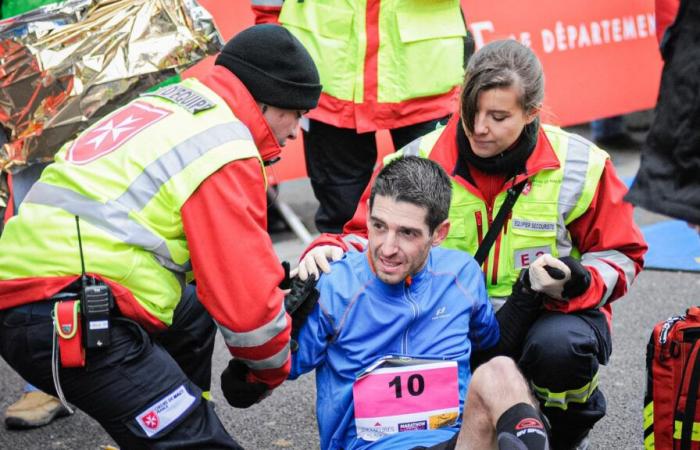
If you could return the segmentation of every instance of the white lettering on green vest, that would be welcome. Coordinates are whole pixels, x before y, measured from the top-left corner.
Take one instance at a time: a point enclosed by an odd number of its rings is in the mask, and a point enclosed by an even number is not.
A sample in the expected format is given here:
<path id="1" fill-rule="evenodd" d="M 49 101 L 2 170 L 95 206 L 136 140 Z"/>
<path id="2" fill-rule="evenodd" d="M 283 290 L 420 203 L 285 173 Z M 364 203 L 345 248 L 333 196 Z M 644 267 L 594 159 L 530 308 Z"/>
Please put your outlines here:
<path id="1" fill-rule="evenodd" d="M 141 94 L 142 97 L 151 96 L 164 98 L 171 101 L 180 106 L 192 114 L 212 108 L 216 105 L 202 95 L 179 84 L 166 86 L 154 92 L 152 92 Z"/>
<path id="2" fill-rule="evenodd" d="M 512 220 L 512 227 L 517 229 L 532 230 L 538 231 L 536 230 L 555 231 L 556 224 L 552 222 L 541 222 L 516 219 Z"/>

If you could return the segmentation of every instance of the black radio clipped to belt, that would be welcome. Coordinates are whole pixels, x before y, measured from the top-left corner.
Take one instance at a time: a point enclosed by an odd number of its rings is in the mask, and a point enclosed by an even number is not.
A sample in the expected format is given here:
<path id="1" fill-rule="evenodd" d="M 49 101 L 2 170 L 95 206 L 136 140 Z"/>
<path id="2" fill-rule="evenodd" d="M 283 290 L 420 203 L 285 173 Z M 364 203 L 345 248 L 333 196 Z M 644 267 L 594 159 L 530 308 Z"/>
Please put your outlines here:
<path id="1" fill-rule="evenodd" d="M 81 310 L 83 317 L 85 340 L 85 346 L 89 349 L 108 347 L 111 342 L 111 321 L 110 316 L 113 305 L 113 299 L 109 287 L 97 280 L 96 284 L 88 285 L 84 285 L 81 290 Z"/>
<path id="2" fill-rule="evenodd" d="M 114 306 L 114 301 L 110 288 L 105 283 L 92 277 L 88 277 L 85 272 L 85 268 L 80 231 L 79 217 L 76 215 L 76 224 L 77 228 L 82 272 L 81 278 L 80 297 L 80 309 L 82 316 L 83 331 L 85 339 L 85 347 L 89 349 L 105 348 L 111 344 L 111 313 Z"/>

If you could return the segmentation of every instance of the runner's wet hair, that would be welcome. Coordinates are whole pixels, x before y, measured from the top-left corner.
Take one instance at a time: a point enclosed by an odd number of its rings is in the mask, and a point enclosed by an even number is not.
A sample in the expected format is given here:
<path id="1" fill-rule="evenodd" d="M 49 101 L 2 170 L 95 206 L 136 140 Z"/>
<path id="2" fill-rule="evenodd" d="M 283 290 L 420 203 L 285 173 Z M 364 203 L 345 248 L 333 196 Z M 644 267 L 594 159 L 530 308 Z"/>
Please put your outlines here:
<path id="1" fill-rule="evenodd" d="M 370 193 L 369 206 L 371 212 L 376 195 L 386 196 L 398 202 L 405 202 L 427 209 L 426 222 L 431 233 L 447 218 L 451 200 L 451 184 L 449 176 L 438 164 L 428 159 L 412 156 L 396 158 L 383 167 L 375 180 Z"/>
<path id="2" fill-rule="evenodd" d="M 491 42 L 476 52 L 469 61 L 460 98 L 460 116 L 469 133 L 474 133 L 474 124 L 479 94 L 484 91 L 495 88 L 506 88 L 513 86 L 520 88 L 519 103 L 524 112 L 528 114 L 541 106 L 544 96 L 544 75 L 541 63 L 531 49 L 512 39 Z"/>

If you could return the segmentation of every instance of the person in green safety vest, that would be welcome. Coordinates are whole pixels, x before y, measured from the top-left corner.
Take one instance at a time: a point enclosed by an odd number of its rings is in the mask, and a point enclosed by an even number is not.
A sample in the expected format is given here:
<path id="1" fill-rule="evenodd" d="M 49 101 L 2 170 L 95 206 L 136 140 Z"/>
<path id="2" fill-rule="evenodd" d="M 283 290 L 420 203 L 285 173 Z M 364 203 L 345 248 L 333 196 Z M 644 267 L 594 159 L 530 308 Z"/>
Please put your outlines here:
<path id="1" fill-rule="evenodd" d="M 452 226 L 443 246 L 473 253 L 484 273 L 488 294 L 497 309 L 508 300 L 521 269 L 527 269 L 531 288 L 546 296 L 542 313 L 532 325 L 522 345 L 518 365 L 528 379 L 552 425 L 552 445 L 554 449 L 585 448 L 590 428 L 605 415 L 606 403 L 599 385 L 598 365 L 607 363 L 612 347 L 611 334 L 612 302 L 624 296 L 642 268 L 647 245 L 633 220 L 632 206 L 623 200 L 627 189 L 618 177 L 607 153 L 583 138 L 553 126 L 540 124 L 539 115 L 544 95 L 544 75 L 541 64 L 531 49 L 513 40 L 493 41 L 477 51 L 468 64 L 459 110 L 445 126 L 418 139 L 387 159 L 414 154 L 439 162 L 452 177 L 453 195 L 449 216 Z M 311 244 L 299 266 L 300 276 L 330 270 L 327 259 L 337 259 L 347 248 L 364 248 L 367 232 L 365 219 L 369 192 L 365 192 L 352 219 L 346 224 L 342 235 L 323 235 Z M 501 330 L 509 328 L 501 322 Z"/>
<path id="2" fill-rule="evenodd" d="M 258 23 L 278 23 L 292 32 L 308 49 L 319 69 L 323 90 L 318 108 L 307 115 L 308 122 L 302 122 L 306 168 L 319 206 L 315 216 L 318 231 L 337 233 L 352 215 L 363 191 L 368 184 L 377 159 L 376 130 L 389 130 L 395 148 L 401 148 L 416 138 L 433 130 L 453 112 L 464 71 L 464 61 L 471 45 L 459 0 L 369 0 L 250 0 Z"/>
<path id="3" fill-rule="evenodd" d="M 259 401 L 286 379 L 290 370 L 290 338 L 293 320 L 285 310 L 285 292 L 279 286 L 286 276 L 266 231 L 266 166 L 278 160 L 287 139 L 295 139 L 301 115 L 316 106 L 322 89 L 315 64 L 301 43 L 283 27 L 261 24 L 241 31 L 224 46 L 209 74 L 201 80 L 191 78 L 142 95 L 104 117 L 62 147 L 27 194 L 17 215 L 8 221 L 0 239 L 0 355 L 14 370 L 37 387 L 79 408 L 99 422 L 121 448 L 241 448 L 215 415 L 210 393 L 212 358 L 217 327 L 234 359 L 221 376 L 222 390 L 233 407 L 247 407 Z M 55 335 L 58 342 L 58 355 L 51 351 Z"/>
<path id="4" fill-rule="evenodd" d="M 69 415 L 69 411 L 62 405 L 58 398 L 43 392 L 27 382 L 24 387 L 20 398 L 5 410 L 3 419 L 6 427 L 10 429 L 26 429 L 39 427 L 49 424 L 55 419 Z M 41 163 L 13 176 L 13 188 L 12 211 L 5 215 L 8 219 L 18 209 L 24 194 L 38 177 L 45 164 Z M 0 19 L 12 17 L 55 2 L 55 0 L 0 0 Z M 179 74 L 164 81 L 153 89 L 182 81 Z M 2 225 L 0 225 L 0 234 L 2 231 Z"/>

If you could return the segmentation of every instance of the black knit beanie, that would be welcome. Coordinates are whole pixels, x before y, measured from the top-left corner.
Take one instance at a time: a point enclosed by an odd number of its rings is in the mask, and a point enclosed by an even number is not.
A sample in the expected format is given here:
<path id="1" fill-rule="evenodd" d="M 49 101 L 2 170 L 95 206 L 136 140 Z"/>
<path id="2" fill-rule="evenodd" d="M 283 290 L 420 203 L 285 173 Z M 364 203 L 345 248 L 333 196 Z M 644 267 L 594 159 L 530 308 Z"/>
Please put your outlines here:
<path id="1" fill-rule="evenodd" d="M 318 71 L 310 55 L 300 42 L 286 29 L 279 25 L 265 24 L 250 27 L 242 31 L 228 41 L 216 59 L 215 64 L 225 67 L 237 76 L 248 89 L 256 101 L 280 108 L 294 110 L 309 110 L 317 106 L 322 87 L 320 83 Z"/>

